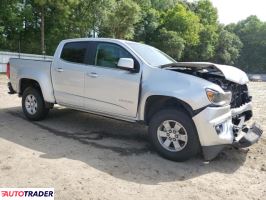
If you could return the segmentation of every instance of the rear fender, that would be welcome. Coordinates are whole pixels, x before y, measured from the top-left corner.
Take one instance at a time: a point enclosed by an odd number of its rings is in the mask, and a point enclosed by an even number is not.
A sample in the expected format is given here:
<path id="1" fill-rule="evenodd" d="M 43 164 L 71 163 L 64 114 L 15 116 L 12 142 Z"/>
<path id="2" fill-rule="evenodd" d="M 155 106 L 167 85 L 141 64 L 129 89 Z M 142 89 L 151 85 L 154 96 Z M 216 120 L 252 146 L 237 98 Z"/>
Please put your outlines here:
<path id="1" fill-rule="evenodd" d="M 53 91 L 52 83 L 51 82 L 50 77 L 45 77 L 48 75 L 40 73 L 39 75 L 30 74 L 21 76 L 19 79 L 19 83 L 18 88 L 19 89 L 18 93 L 21 94 L 22 91 L 20 90 L 22 89 L 21 85 L 23 80 L 27 79 L 35 81 L 39 84 L 43 97 L 45 101 L 51 103 L 55 103 L 55 99 Z"/>

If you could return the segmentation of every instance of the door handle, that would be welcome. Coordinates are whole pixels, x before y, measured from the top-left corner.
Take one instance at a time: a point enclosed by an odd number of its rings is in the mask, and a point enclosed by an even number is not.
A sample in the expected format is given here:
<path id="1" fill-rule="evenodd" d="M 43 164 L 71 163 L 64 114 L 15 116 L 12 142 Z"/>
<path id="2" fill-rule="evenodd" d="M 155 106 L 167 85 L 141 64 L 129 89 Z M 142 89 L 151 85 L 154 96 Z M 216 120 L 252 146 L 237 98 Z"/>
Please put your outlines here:
<path id="1" fill-rule="evenodd" d="M 58 72 L 62 72 L 65 71 L 61 68 L 56 68 L 56 71 Z"/>
<path id="2" fill-rule="evenodd" d="M 87 73 L 87 76 L 94 78 L 96 78 L 100 75 L 96 74 L 98 73 L 92 72 L 91 73 Z"/>

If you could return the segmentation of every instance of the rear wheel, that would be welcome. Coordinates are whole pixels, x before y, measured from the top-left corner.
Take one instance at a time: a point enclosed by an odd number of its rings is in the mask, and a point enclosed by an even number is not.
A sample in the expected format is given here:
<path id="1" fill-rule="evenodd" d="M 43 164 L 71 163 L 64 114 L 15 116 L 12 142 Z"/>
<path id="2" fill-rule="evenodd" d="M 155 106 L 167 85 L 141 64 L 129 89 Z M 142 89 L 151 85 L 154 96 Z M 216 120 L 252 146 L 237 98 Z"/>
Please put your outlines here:
<path id="1" fill-rule="evenodd" d="M 22 108 L 24 113 L 27 118 L 31 120 L 36 121 L 43 119 L 46 117 L 49 111 L 49 108 L 46 108 L 44 99 L 39 89 L 31 87 L 27 87 L 23 93 L 22 98 Z"/>
<path id="2" fill-rule="evenodd" d="M 196 129 L 192 120 L 184 111 L 180 111 L 172 109 L 166 109 L 161 111 L 160 111 L 153 116 L 150 122 L 149 127 L 149 134 L 150 140 L 153 145 L 159 154 L 166 158 L 170 160 L 179 161 L 184 161 L 194 156 L 199 152 L 200 146 Z"/>

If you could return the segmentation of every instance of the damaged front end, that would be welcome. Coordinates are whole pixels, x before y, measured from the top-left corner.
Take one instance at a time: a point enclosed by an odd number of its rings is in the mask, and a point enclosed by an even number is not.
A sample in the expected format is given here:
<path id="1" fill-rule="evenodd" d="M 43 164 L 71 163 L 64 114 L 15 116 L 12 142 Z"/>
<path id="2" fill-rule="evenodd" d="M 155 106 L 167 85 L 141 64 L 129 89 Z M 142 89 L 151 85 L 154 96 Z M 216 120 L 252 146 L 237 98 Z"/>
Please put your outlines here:
<path id="1" fill-rule="evenodd" d="M 249 81 L 246 73 L 234 67 L 209 63 L 173 63 L 162 67 L 175 71 L 181 72 L 202 78 L 220 86 L 226 94 L 230 93 L 231 96 L 230 101 L 223 105 L 213 104 L 208 106 L 199 113 L 193 117 L 194 122 L 197 128 L 198 133 L 203 153 L 205 160 L 213 160 L 223 148 L 228 145 L 232 145 L 238 148 L 243 148 L 248 147 L 257 142 L 261 136 L 263 132 L 259 125 L 255 123 L 249 128 L 245 123 L 252 118 L 252 98 L 249 93 L 247 84 Z"/>

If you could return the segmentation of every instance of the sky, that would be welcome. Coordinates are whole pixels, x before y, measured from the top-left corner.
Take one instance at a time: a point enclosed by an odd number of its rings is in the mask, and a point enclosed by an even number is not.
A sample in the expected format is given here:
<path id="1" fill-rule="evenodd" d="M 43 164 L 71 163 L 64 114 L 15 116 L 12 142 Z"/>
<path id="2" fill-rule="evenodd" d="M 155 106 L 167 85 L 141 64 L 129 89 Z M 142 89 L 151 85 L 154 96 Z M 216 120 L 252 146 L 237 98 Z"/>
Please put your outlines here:
<path id="1" fill-rule="evenodd" d="M 211 0 L 213 4 L 218 10 L 219 17 L 219 21 L 224 24 L 234 23 L 247 18 L 248 16 L 253 15 L 257 15 L 260 20 L 265 21 L 266 21 L 266 0 Z"/>

